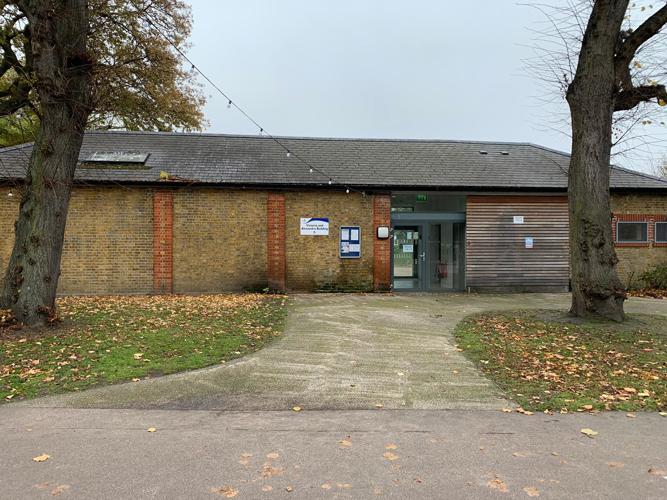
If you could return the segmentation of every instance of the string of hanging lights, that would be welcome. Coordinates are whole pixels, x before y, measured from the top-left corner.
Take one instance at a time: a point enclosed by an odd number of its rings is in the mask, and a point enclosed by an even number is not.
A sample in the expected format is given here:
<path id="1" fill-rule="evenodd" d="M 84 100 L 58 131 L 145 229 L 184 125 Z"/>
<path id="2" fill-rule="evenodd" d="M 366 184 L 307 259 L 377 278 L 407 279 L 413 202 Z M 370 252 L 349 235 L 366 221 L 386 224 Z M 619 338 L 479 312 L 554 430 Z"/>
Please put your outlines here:
<path id="1" fill-rule="evenodd" d="M 308 168 L 309 174 L 317 173 L 329 180 L 328 185 L 332 186 L 335 184 L 340 185 L 348 194 L 352 191 L 356 191 L 349 186 L 343 183 L 337 182 L 335 178 L 320 168 L 315 166 L 305 158 L 293 151 L 278 138 L 267 132 L 265 128 L 248 113 L 199 68 L 172 40 L 162 31 L 158 25 L 149 18 L 145 18 L 147 23 L 161 36 L 166 40 L 182 59 L 190 65 L 192 71 L 196 71 L 212 87 L 227 100 L 227 109 L 235 108 L 238 111 L 258 129 L 260 136 L 266 137 L 282 148 L 287 158 L 294 158 Z"/>

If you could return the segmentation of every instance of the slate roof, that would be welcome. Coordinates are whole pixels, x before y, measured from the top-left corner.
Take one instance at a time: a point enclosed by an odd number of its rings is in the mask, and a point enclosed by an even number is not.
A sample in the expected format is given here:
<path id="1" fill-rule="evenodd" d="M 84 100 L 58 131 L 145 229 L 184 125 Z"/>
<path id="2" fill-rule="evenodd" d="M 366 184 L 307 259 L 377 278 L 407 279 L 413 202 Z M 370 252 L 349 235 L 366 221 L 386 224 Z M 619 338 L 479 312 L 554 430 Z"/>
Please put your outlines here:
<path id="1" fill-rule="evenodd" d="M 94 152 L 141 152 L 150 154 L 143 169 L 98 169 L 78 167 L 75 178 L 82 182 L 159 183 L 160 173 L 166 172 L 178 182 L 202 184 L 287 187 L 294 186 L 327 186 L 329 175 L 338 184 L 367 188 L 390 189 L 430 188 L 437 189 L 522 190 L 566 190 L 569 155 L 533 144 L 463 141 L 356 139 L 304 138 L 288 137 L 278 139 L 295 154 L 288 158 L 283 150 L 268 137 L 232 135 L 94 131 L 86 133 L 79 160 L 84 161 Z M 612 166 L 611 189 L 650 190 L 667 190 L 667 181 L 638 172 Z M 23 178 L 33 144 L 0 149 L 0 180 Z M 298 155 L 325 172 L 327 176 L 311 173 L 294 155 Z"/>

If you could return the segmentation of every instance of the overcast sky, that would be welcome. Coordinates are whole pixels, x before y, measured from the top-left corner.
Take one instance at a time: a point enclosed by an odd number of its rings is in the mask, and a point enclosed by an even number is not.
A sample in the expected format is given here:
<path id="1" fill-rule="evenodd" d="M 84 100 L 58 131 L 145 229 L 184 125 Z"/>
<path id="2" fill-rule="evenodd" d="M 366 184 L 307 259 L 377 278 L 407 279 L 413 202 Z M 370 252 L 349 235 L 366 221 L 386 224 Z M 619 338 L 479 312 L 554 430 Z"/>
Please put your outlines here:
<path id="1" fill-rule="evenodd" d="M 529 31 L 544 19 L 537 10 L 506 0 L 483 0 L 475 2 L 432 0 L 191 0 L 194 24 L 189 55 L 203 71 L 273 135 L 388 138 L 424 138 L 531 142 L 569 152 L 570 139 L 545 125 L 555 113 L 567 111 L 565 103 L 545 107 L 540 99 L 544 93 L 543 84 L 525 68 L 524 59 L 533 56 L 534 35 Z M 236 111 L 227 109 L 225 99 L 207 86 L 209 132 L 256 134 L 258 130 Z"/>

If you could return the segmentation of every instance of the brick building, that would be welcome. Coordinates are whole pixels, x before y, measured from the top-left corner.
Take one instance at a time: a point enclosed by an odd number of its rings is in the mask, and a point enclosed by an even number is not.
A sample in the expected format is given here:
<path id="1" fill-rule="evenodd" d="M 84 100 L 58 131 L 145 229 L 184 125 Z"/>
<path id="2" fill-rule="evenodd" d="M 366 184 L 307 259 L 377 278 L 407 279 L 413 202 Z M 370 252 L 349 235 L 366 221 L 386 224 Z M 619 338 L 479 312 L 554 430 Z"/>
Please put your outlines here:
<path id="1" fill-rule="evenodd" d="M 161 293 L 191 293 L 272 288 L 291 290 L 568 290 L 569 283 L 567 184 L 568 155 L 530 144 L 435 141 L 280 138 L 291 154 L 267 137 L 121 132 L 88 132 L 85 137 L 69 210 L 59 286 L 62 294 Z M 611 166 L 612 211 L 610 218 L 620 259 L 619 270 L 626 282 L 634 280 L 648 266 L 667 261 L 667 181 Z M 20 186 L 33 145 L 0 149 L 0 269 L 5 270 L 13 243 L 13 227 L 20 200 Z M 305 159 L 327 175 L 310 171 L 296 156 Z"/>

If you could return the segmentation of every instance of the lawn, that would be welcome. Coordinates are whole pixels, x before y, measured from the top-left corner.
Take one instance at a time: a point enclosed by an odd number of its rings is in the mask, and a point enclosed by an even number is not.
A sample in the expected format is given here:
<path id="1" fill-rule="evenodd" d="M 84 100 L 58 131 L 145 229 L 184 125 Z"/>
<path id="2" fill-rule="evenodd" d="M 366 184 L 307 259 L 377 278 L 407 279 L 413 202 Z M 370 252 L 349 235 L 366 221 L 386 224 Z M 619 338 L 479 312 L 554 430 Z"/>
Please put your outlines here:
<path id="1" fill-rule="evenodd" d="M 285 297 L 259 294 L 226 294 L 206 296 L 149 296 L 73 297 L 59 299 L 57 304 L 61 320 L 52 326 L 38 329 L 16 329 L 7 322 L 7 311 L 0 311 L 0 401 L 13 401 L 47 394 L 79 390 L 97 385 L 139 380 L 143 378 L 189 370 L 227 361 L 258 350 L 269 341 L 282 333 L 285 314 Z"/>
<path id="2" fill-rule="evenodd" d="M 622 324 L 587 321 L 575 321 L 562 312 L 550 311 L 521 311 L 509 313 L 490 313 L 469 317 L 458 325 L 456 332 L 457 344 L 470 359 L 513 400 L 525 410 L 542 411 L 650 410 L 664 411 L 667 407 L 667 321 L 664 317 L 635 315 Z"/>

